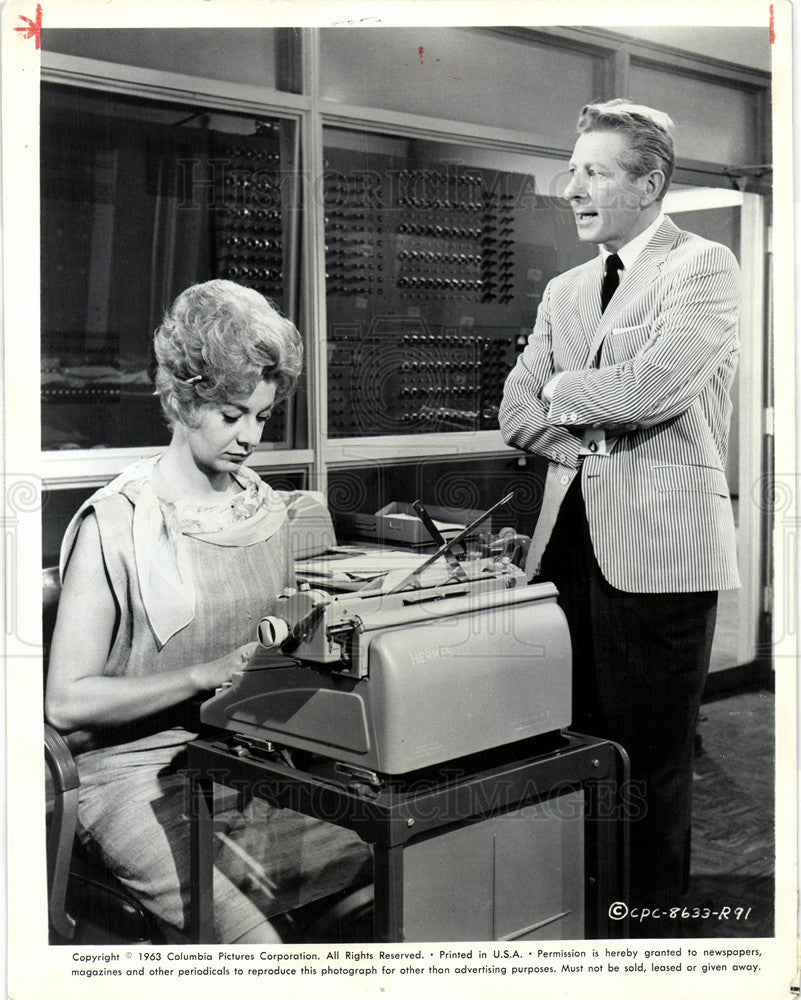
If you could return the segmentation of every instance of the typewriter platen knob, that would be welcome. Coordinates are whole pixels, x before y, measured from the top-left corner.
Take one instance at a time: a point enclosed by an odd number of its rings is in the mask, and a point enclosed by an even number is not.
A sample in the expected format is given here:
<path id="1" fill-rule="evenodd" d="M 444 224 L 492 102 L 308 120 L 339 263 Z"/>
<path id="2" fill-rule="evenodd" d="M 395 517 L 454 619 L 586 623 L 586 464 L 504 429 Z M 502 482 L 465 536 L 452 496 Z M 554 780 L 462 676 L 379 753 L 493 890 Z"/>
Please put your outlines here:
<path id="1" fill-rule="evenodd" d="M 257 628 L 257 632 L 259 643 L 265 648 L 269 649 L 279 646 L 286 641 L 290 633 L 290 628 L 288 623 L 283 619 L 273 616 L 266 616 L 259 621 Z"/>

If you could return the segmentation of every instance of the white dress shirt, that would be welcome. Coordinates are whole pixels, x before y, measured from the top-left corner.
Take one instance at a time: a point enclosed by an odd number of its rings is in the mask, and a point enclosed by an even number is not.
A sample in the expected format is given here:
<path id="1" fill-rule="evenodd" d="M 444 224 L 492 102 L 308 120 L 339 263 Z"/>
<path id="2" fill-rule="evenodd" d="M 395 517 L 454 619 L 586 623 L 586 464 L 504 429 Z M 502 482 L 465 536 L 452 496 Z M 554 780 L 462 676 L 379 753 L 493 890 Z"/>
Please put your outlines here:
<path id="1" fill-rule="evenodd" d="M 648 244 L 664 220 L 664 215 L 661 211 L 657 218 L 641 233 L 622 247 L 617 252 L 623 266 L 619 274 L 619 280 L 621 284 L 625 280 L 626 274 L 631 268 L 639 256 Z M 608 250 L 605 246 L 601 246 L 600 250 L 603 260 L 605 272 L 606 259 L 611 255 L 612 251 Z"/>
<path id="2" fill-rule="evenodd" d="M 664 215 L 661 211 L 658 216 L 647 228 L 618 250 L 617 253 L 622 263 L 622 268 L 619 273 L 619 285 L 625 281 L 627 273 L 650 241 L 664 220 Z M 559 371 L 546 383 L 541 392 L 541 398 L 546 404 L 550 405 L 555 388 L 559 380 L 564 373 Z M 613 252 L 602 245 L 599 250 L 602 257 L 605 271 L 606 260 Z"/>

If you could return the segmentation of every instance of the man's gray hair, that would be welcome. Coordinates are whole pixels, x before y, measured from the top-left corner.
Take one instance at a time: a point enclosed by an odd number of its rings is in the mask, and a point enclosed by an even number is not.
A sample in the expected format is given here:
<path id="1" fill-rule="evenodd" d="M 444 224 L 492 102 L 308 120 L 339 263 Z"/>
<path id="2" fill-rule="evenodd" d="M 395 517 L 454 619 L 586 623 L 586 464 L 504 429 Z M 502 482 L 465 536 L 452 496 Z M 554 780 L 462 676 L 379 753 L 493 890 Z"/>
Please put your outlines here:
<path id="1" fill-rule="evenodd" d="M 629 149 L 620 156 L 620 166 L 635 177 L 641 177 L 653 170 L 660 170 L 666 179 L 658 197 L 661 202 L 669 186 L 675 163 L 673 139 L 674 124 L 671 118 L 663 112 L 625 99 L 615 99 L 605 102 L 586 105 L 579 116 L 577 130 L 579 134 L 596 131 L 612 131 L 622 133 L 627 137 Z"/>

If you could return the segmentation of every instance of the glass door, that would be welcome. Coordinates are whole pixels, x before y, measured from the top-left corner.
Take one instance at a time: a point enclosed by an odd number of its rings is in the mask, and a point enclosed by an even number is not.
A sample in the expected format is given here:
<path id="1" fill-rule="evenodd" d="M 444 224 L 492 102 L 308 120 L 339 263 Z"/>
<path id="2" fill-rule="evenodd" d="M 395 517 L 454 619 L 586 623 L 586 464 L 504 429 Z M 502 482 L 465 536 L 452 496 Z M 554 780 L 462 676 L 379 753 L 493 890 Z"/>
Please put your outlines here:
<path id="1" fill-rule="evenodd" d="M 711 671 L 717 671 L 750 663 L 756 658 L 766 581 L 763 572 L 766 557 L 764 488 L 765 376 L 766 336 L 764 310 L 765 260 L 764 198 L 758 195 L 711 188 L 678 188 L 669 192 L 665 200 L 665 210 L 679 227 L 728 246 L 740 261 L 742 286 L 740 325 L 741 355 L 732 395 L 733 409 L 726 471 L 736 519 L 741 586 L 740 590 L 720 592 L 718 608 L 718 620 L 712 654 Z"/>

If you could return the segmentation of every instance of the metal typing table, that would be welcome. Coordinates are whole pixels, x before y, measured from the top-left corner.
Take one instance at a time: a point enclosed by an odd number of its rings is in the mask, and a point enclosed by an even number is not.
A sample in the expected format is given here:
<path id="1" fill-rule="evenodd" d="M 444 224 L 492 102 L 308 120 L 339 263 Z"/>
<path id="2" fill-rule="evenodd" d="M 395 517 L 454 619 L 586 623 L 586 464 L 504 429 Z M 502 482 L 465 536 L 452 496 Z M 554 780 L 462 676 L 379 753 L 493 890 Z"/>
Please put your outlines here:
<path id="1" fill-rule="evenodd" d="M 191 940 L 201 943 L 213 942 L 212 856 L 212 799 L 214 782 L 245 790 L 272 803 L 349 828 L 374 847 L 374 938 L 377 943 L 422 939 L 406 937 L 410 898 L 426 887 L 410 881 L 407 860 L 414 845 L 436 841 L 447 845 L 455 830 L 475 830 L 477 825 L 538 804 L 560 821 L 554 805 L 565 801 L 566 792 L 582 795 L 580 857 L 573 860 L 583 875 L 583 936 L 587 938 L 624 938 L 627 921 L 609 918 L 610 903 L 628 898 L 628 834 L 625 801 L 629 770 L 627 754 L 615 743 L 567 731 L 531 739 L 409 775 L 388 777 L 380 788 L 338 774 L 334 762 L 317 757 L 304 760 L 303 766 L 291 766 L 283 760 L 256 758 L 225 740 L 199 739 L 187 745 L 187 760 L 191 791 Z M 526 933 L 494 934 L 495 922 L 485 939 L 512 940 L 526 938 Z M 475 880 L 479 875 L 476 865 L 465 867 L 464 878 Z M 522 827 L 516 826 L 514 836 L 519 839 Z"/>

